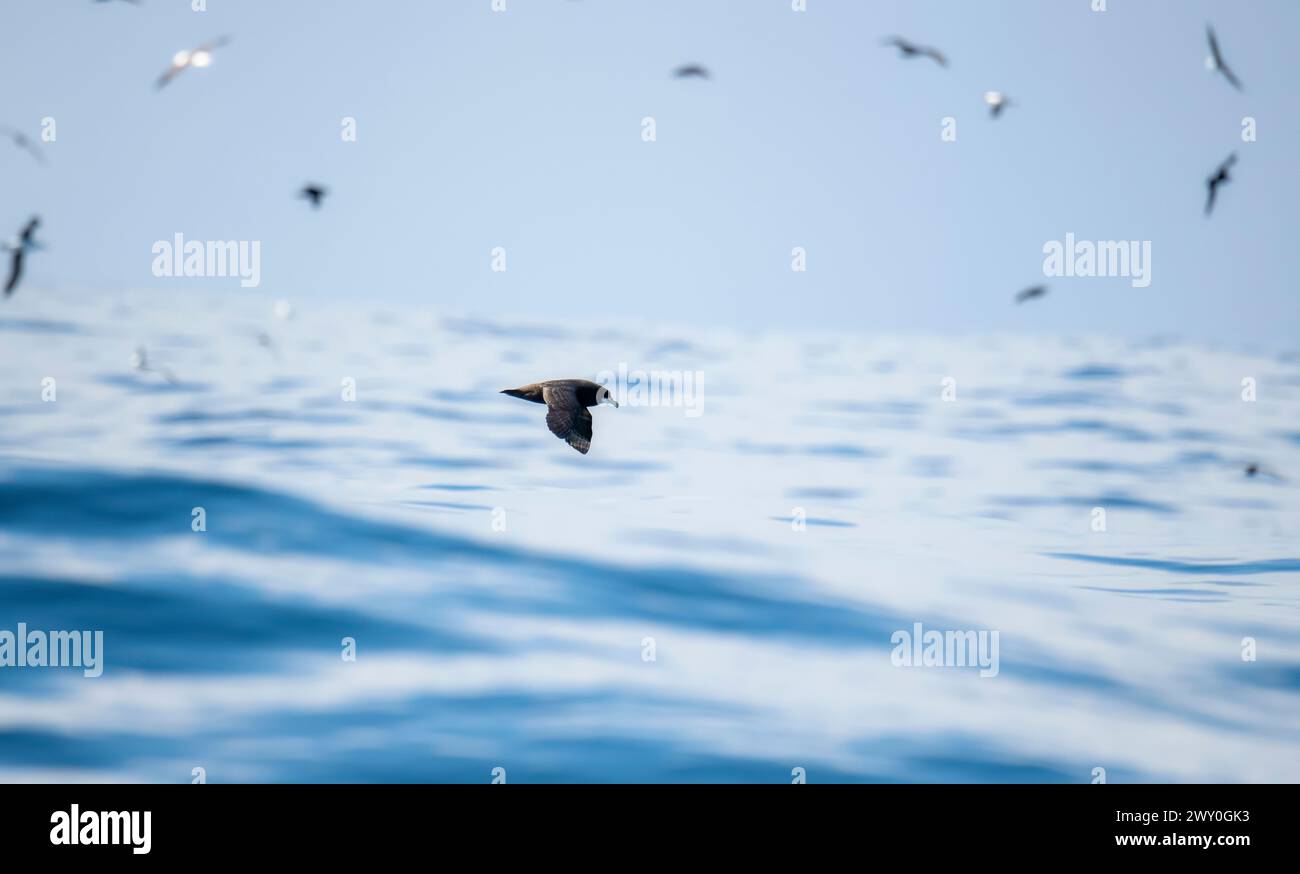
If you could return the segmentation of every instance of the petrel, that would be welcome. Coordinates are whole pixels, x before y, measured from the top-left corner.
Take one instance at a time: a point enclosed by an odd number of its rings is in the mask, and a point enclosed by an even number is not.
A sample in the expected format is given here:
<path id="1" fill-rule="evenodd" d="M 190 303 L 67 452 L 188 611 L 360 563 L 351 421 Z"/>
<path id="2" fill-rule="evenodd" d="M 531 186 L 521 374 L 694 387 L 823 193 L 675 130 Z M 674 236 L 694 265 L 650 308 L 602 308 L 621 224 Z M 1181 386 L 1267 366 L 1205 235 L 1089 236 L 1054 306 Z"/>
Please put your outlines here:
<path id="1" fill-rule="evenodd" d="M 693 77 L 705 79 L 709 79 L 711 75 L 708 69 L 701 65 L 697 64 L 689 64 L 678 67 L 673 74 L 678 78 L 688 78 Z"/>
<path id="2" fill-rule="evenodd" d="M 181 50 L 174 55 L 170 67 L 162 74 L 155 86 L 160 89 L 169 83 L 173 78 L 186 69 L 191 67 L 204 68 L 211 64 L 213 50 L 229 43 L 230 37 L 223 36 L 207 42 L 192 50 Z"/>
<path id="3" fill-rule="evenodd" d="M 41 248 L 34 238 L 34 234 L 40 223 L 39 217 L 33 216 L 22 230 L 18 238 L 8 247 L 11 253 L 10 272 L 4 291 L 6 298 L 12 295 L 22 276 L 25 256 L 26 252 Z"/>
<path id="4" fill-rule="evenodd" d="M 1208 178 L 1206 182 L 1208 191 L 1205 214 L 1210 215 L 1216 202 L 1218 186 L 1232 180 L 1229 174 L 1230 168 L 1235 165 L 1237 158 L 1235 151 L 1220 165 L 1214 175 Z"/>
<path id="5" fill-rule="evenodd" d="M 20 130 L 6 126 L 0 128 L 0 133 L 6 136 L 13 142 L 15 146 L 26 151 L 30 154 L 40 163 L 44 164 L 46 160 L 44 156 L 33 142 L 24 134 Z"/>
<path id="6" fill-rule="evenodd" d="M 1016 295 L 1015 300 L 1016 304 L 1021 304 L 1029 300 L 1044 296 L 1047 292 L 1047 286 L 1043 285 L 1038 285 L 1023 290 Z"/>
<path id="7" fill-rule="evenodd" d="M 546 404 L 548 408 L 546 420 L 550 431 L 583 455 L 588 453 L 592 436 L 592 417 L 588 409 L 604 403 L 619 406 L 606 387 L 584 379 L 563 379 L 546 381 L 505 390 L 501 393 L 536 403 Z"/>
<path id="8" fill-rule="evenodd" d="M 1211 53 L 1206 59 L 1206 67 L 1211 71 L 1220 72 L 1236 90 L 1243 90 L 1241 83 L 1223 59 L 1213 27 L 1207 24 L 1207 37 Z"/>
<path id="9" fill-rule="evenodd" d="M 989 106 L 991 115 L 994 119 L 998 118 L 1005 108 L 1009 106 L 1015 105 L 1009 97 L 998 91 L 986 91 L 984 94 L 984 101 Z"/>
<path id="10" fill-rule="evenodd" d="M 1250 478 L 1254 478 L 1258 477 L 1281 482 L 1287 482 L 1287 479 L 1271 468 L 1252 461 L 1245 466 L 1244 471 L 1245 475 Z"/>
<path id="11" fill-rule="evenodd" d="M 941 66 L 947 67 L 948 63 L 946 58 L 941 52 L 934 48 L 913 43 L 899 36 L 894 36 L 884 40 L 883 45 L 898 48 L 902 57 L 908 58 L 923 56 L 931 58 Z"/>
<path id="12" fill-rule="evenodd" d="M 318 209 L 324 196 L 328 193 L 328 190 L 322 186 L 315 184 L 307 184 L 299 192 L 300 197 L 308 199 L 314 209 Z"/>

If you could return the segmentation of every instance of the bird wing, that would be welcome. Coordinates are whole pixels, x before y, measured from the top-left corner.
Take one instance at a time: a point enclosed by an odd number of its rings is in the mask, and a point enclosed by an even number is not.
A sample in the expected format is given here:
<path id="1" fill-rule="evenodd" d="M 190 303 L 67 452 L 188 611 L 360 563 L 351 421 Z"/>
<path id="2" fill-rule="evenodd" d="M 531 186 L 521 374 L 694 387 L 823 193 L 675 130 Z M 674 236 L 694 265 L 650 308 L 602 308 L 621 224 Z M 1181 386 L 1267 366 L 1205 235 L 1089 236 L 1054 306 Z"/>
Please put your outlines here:
<path id="1" fill-rule="evenodd" d="M 45 157 L 35 145 L 32 141 L 24 137 L 18 145 L 29 153 L 41 164 L 45 164 Z"/>
<path id="2" fill-rule="evenodd" d="M 1242 84 L 1224 60 L 1213 28 L 1207 25 L 1207 36 L 1215 66 L 1237 90 L 1244 90 Z"/>
<path id="3" fill-rule="evenodd" d="M 182 65 L 172 64 L 167 71 L 162 74 L 157 81 L 156 88 L 160 89 L 166 85 L 180 72 L 184 69 L 186 65 Z"/>
<path id="4" fill-rule="evenodd" d="M 924 54 L 936 61 L 940 66 L 947 67 L 948 63 L 945 55 L 938 50 L 933 48 L 925 48 Z"/>
<path id="5" fill-rule="evenodd" d="M 20 279 L 23 271 L 24 251 L 20 245 L 12 250 L 10 274 L 4 290 L 5 296 L 8 297 L 12 294 Z"/>
<path id="6" fill-rule="evenodd" d="M 551 432 L 579 452 L 585 455 L 589 450 L 592 437 L 592 418 L 590 412 L 579 403 L 575 387 L 567 385 L 543 386 L 543 399 L 547 406 L 547 425 Z"/>
<path id="7" fill-rule="evenodd" d="M 1205 213 L 1207 216 L 1211 214 L 1216 198 L 1218 182 L 1216 177 L 1208 180 L 1208 191 L 1207 200 L 1205 208 Z"/>
<path id="8" fill-rule="evenodd" d="M 1218 68 L 1229 82 L 1239 91 L 1244 90 L 1240 81 L 1228 66 L 1224 63 L 1220 62 Z"/>
<path id="9" fill-rule="evenodd" d="M 1222 57 L 1215 33 L 1212 26 L 1207 25 L 1207 37 L 1212 56 L 1217 67 L 1222 68 Z"/>
<path id="10" fill-rule="evenodd" d="M 1033 287 L 1023 290 L 1017 294 L 1015 299 L 1017 303 L 1022 303 L 1028 300 L 1042 295 L 1045 290 L 1041 287 Z"/>
<path id="11" fill-rule="evenodd" d="M 231 41 L 230 37 L 224 35 L 204 43 L 196 48 L 195 52 L 201 51 L 210 52 L 216 48 L 226 45 Z"/>

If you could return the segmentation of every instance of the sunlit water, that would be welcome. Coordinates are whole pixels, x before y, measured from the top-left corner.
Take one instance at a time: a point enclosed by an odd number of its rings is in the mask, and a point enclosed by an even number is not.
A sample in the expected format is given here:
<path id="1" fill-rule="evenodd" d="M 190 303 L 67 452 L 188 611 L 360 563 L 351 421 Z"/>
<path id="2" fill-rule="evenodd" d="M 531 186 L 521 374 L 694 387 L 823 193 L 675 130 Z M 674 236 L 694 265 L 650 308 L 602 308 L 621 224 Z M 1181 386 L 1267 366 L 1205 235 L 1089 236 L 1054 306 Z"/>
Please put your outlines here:
<path id="1" fill-rule="evenodd" d="M 1300 415 L 1300 358 L 1159 341 L 780 335 L 645 326 L 465 320 L 433 311 L 298 301 L 291 319 L 274 319 L 270 299 L 255 294 L 42 294 L 23 291 L 0 307 L 0 628 L 102 629 L 106 668 L 96 679 L 72 669 L 0 667 L 0 779 L 189 781 L 195 767 L 216 781 L 488 781 L 502 767 L 509 780 L 789 780 L 797 767 L 812 781 L 1038 781 L 1143 780 L 1300 781 Z M 583 458 L 546 431 L 543 409 L 497 393 L 537 379 L 595 375 L 620 366 L 703 372 L 701 415 L 672 407 L 597 408 L 591 454 Z M 895 667 L 890 634 L 919 622 L 926 628 L 999 632 L 1000 669 Z M 143 344 L 154 371 L 133 370 L 130 357 Z M 1257 380 L 1258 401 L 1241 400 L 1243 377 Z M 207 531 L 192 531 L 193 508 L 205 509 Z M 356 640 L 356 661 L 342 659 L 344 637 Z M 41 400 L 46 377 L 53 377 L 57 400 Z M 955 401 L 942 399 L 944 378 L 955 379 Z"/>

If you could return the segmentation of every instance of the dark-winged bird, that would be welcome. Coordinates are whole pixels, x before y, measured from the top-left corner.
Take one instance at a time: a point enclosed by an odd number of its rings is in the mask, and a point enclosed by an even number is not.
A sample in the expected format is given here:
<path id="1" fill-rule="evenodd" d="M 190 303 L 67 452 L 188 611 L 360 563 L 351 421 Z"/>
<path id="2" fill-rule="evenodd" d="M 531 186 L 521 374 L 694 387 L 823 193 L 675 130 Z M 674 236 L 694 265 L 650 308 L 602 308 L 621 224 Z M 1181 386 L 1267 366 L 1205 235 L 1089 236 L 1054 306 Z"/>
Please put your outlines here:
<path id="1" fill-rule="evenodd" d="M 910 58 L 920 56 L 929 57 L 941 66 L 947 67 L 948 63 L 946 58 L 941 52 L 934 48 L 913 43 L 901 37 L 893 36 L 884 41 L 884 45 L 898 48 L 902 57 Z"/>
<path id="2" fill-rule="evenodd" d="M 192 50 L 181 50 L 174 55 L 170 67 L 160 77 L 155 86 L 160 89 L 166 85 L 176 76 L 190 67 L 205 68 L 211 64 L 213 50 L 229 43 L 230 37 L 223 36 L 207 42 Z"/>
<path id="3" fill-rule="evenodd" d="M 1216 202 L 1218 187 L 1231 180 L 1229 173 L 1230 168 L 1235 165 L 1237 158 L 1235 151 L 1220 165 L 1214 175 L 1208 178 L 1206 183 L 1208 191 L 1205 214 L 1210 215 Z"/>
<path id="4" fill-rule="evenodd" d="M 34 216 L 24 227 L 16 241 L 9 247 L 11 255 L 9 276 L 4 289 L 5 298 L 11 296 L 22 276 L 25 256 L 26 252 L 39 247 L 34 238 L 35 231 L 40 226 L 40 218 Z"/>
<path id="5" fill-rule="evenodd" d="M 1029 300 L 1044 296 L 1047 292 L 1047 287 L 1044 285 L 1038 285 L 1023 290 L 1016 295 L 1015 300 L 1016 304 L 1021 304 Z"/>
<path id="6" fill-rule="evenodd" d="M 563 379 L 546 381 L 517 388 L 504 390 L 501 393 L 536 403 L 544 404 L 548 407 L 546 421 L 551 432 L 584 455 L 589 451 L 592 434 L 592 417 L 588 409 L 604 403 L 619 407 L 606 387 L 584 379 Z"/>
<path id="7" fill-rule="evenodd" d="M 1246 476 L 1250 478 L 1254 478 L 1258 477 L 1279 482 L 1287 482 L 1286 478 L 1282 476 L 1272 469 L 1251 460 L 1245 467 L 1244 471 Z"/>
<path id="8" fill-rule="evenodd" d="M 44 156 L 35 144 L 24 134 L 20 130 L 5 126 L 7 127 L 0 127 L 0 133 L 11 139 L 15 146 L 28 152 L 35 159 L 40 163 L 44 164 L 45 160 Z"/>
<path id="9" fill-rule="evenodd" d="M 313 208 L 318 209 L 324 196 L 328 193 L 328 190 L 322 186 L 315 184 L 308 184 L 301 189 L 299 196 L 309 200 Z"/>
<path id="10" fill-rule="evenodd" d="M 1206 65 L 1209 70 L 1220 72 L 1238 91 L 1243 90 L 1242 84 L 1223 59 L 1213 27 L 1207 24 L 1207 37 L 1211 53 L 1206 60 Z"/>
<path id="11" fill-rule="evenodd" d="M 689 78 L 694 77 L 708 80 L 711 75 L 708 69 L 701 65 L 697 64 L 688 64 L 679 67 L 674 71 L 674 75 L 678 78 Z"/>

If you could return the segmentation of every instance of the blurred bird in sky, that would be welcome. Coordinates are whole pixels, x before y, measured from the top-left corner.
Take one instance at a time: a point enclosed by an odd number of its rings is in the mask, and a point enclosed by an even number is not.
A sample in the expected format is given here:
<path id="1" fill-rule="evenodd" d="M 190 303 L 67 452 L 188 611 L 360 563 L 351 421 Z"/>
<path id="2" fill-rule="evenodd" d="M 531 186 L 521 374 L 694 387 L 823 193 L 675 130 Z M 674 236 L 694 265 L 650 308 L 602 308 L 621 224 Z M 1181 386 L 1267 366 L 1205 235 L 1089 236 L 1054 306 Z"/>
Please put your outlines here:
<path id="1" fill-rule="evenodd" d="M 909 58 L 922 56 L 931 58 L 942 67 L 948 67 L 946 56 L 934 48 L 913 43 L 899 36 L 894 36 L 884 40 L 884 45 L 898 48 L 902 57 Z"/>
<path id="2" fill-rule="evenodd" d="M 45 164 L 45 158 L 35 143 L 18 129 L 6 126 L 0 126 L 0 133 L 7 137 L 13 142 L 15 146 L 27 152 L 40 163 Z"/>
<path id="3" fill-rule="evenodd" d="M 1230 168 L 1235 165 L 1237 158 L 1235 151 L 1220 165 L 1214 175 L 1208 178 L 1206 182 L 1208 191 L 1205 209 L 1205 214 L 1209 217 L 1215 205 L 1219 186 L 1232 180 L 1229 173 Z"/>
<path id="4" fill-rule="evenodd" d="M 165 86 L 176 76 L 190 67 L 205 68 L 211 64 L 213 51 L 217 48 L 230 43 L 230 37 L 223 36 L 207 42 L 192 50 L 181 50 L 174 55 L 170 67 L 160 77 L 155 86 L 160 89 Z"/>
<path id="5" fill-rule="evenodd" d="M 22 277 L 26 253 L 42 248 L 33 236 L 40 224 L 40 218 L 35 216 L 29 220 L 13 243 L 8 247 L 11 255 L 9 276 L 5 286 L 4 293 L 6 298 L 12 295 Z"/>
<path id="6" fill-rule="evenodd" d="M 1206 67 L 1211 71 L 1220 72 L 1230 84 L 1239 91 L 1243 89 L 1242 84 L 1224 60 L 1213 27 L 1207 24 L 1207 37 L 1211 53 L 1206 59 Z"/>
<path id="7" fill-rule="evenodd" d="M 1047 292 L 1047 287 L 1043 285 L 1038 285 L 1023 290 L 1016 295 L 1015 300 L 1016 304 L 1021 304 L 1027 301 L 1045 296 Z"/>
<path id="8" fill-rule="evenodd" d="M 674 75 L 678 78 L 693 78 L 710 79 L 711 75 L 709 70 L 703 66 L 698 64 L 689 64 L 680 66 L 674 71 Z"/>
<path id="9" fill-rule="evenodd" d="M 999 117 L 1005 108 L 1014 105 L 1013 101 L 1007 96 L 1001 92 L 997 91 L 986 91 L 984 94 L 984 101 L 989 106 L 991 117 L 995 119 Z"/>
<path id="10" fill-rule="evenodd" d="M 318 184 L 311 183 L 304 186 L 299 193 L 299 197 L 304 198 L 310 201 L 313 208 L 318 210 L 324 197 L 329 190 Z"/>

